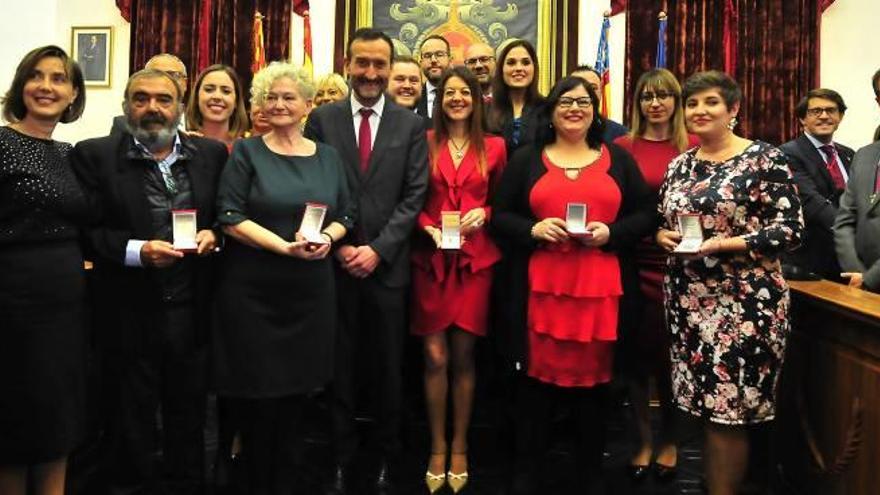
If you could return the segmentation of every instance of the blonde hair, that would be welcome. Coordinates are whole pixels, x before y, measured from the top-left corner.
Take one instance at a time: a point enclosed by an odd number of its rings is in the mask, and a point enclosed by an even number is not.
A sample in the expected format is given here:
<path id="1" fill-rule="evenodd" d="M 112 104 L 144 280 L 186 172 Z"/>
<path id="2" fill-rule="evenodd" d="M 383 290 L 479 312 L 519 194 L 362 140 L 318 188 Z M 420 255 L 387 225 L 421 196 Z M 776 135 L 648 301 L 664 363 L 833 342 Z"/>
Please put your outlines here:
<path id="1" fill-rule="evenodd" d="M 640 96 L 646 89 L 666 91 L 673 94 L 675 100 L 673 108 L 673 114 L 670 118 L 671 140 L 679 151 L 687 150 L 689 142 L 683 114 L 682 93 L 681 87 L 675 76 L 666 69 L 658 68 L 644 73 L 637 82 L 633 96 L 632 109 L 632 128 L 629 135 L 634 139 L 643 136 L 646 130 L 647 122 L 643 118 L 640 101 Z"/>
<path id="2" fill-rule="evenodd" d="M 253 78 L 250 91 L 251 93 L 251 103 L 262 107 L 265 103 L 265 99 L 270 90 L 272 85 L 278 80 L 282 78 L 288 78 L 292 80 L 303 98 L 309 100 L 313 99 L 316 89 L 312 78 L 310 74 L 302 68 L 291 63 L 275 61 L 271 63 L 266 67 L 257 72 Z"/>
<path id="3" fill-rule="evenodd" d="M 348 94 L 349 88 L 343 76 L 337 73 L 330 73 L 319 78 L 315 84 L 316 90 L 325 86 L 331 86 L 336 88 L 343 94 Z"/>

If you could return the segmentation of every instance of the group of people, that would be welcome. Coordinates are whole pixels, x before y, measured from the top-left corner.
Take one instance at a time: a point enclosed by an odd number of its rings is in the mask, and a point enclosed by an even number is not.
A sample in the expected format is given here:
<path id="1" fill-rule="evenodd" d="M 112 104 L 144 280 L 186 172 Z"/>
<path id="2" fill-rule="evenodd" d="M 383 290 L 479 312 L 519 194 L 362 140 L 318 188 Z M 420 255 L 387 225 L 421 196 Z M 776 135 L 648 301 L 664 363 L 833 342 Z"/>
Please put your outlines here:
<path id="1" fill-rule="evenodd" d="M 325 493 L 352 494 L 365 483 L 382 493 L 394 490 L 394 461 L 401 451 L 402 371 L 406 333 L 421 337 L 430 450 L 425 453 L 425 488 L 433 494 L 447 485 L 456 494 L 469 482 L 468 435 L 476 378 L 474 350 L 477 340 L 490 334 L 513 391 L 508 405 L 513 442 L 511 494 L 543 493 L 541 467 L 557 405 L 569 409 L 578 467 L 571 484 L 581 490 L 601 490 L 606 408 L 612 378 L 628 383 L 637 438 L 629 467 L 633 479 L 674 477 L 677 461 L 676 409 L 700 419 L 705 428 L 706 483 L 711 494 L 736 494 L 746 473 L 750 426 L 771 421 L 788 332 L 790 303 L 781 263 L 802 240 L 818 262 L 827 263 L 830 242 L 841 267 L 820 273 L 869 290 L 880 290 L 878 143 L 854 154 L 831 140 L 846 107 L 833 90 L 812 90 L 796 108 L 806 133 L 780 148 L 736 134 L 742 94 L 732 77 L 716 71 L 695 73 L 682 85 L 664 68 L 643 73 L 634 90 L 631 131 L 599 114 L 601 78 L 587 65 L 540 95 L 536 51 L 528 41 L 514 40 L 497 51 L 480 43 L 468 47 L 462 67 L 450 63 L 450 43 L 436 34 L 422 40 L 419 60 L 396 55 L 390 38 L 368 27 L 354 32 L 344 53 L 347 81 L 335 74 L 314 83 L 308 74 L 288 62 L 274 62 L 253 77 L 249 119 L 239 78 L 228 65 L 212 65 L 198 75 L 187 103 L 187 68 L 172 54 L 157 55 L 129 78 L 111 135 L 68 145 L 51 139 L 56 124 L 76 121 L 86 104 L 81 68 L 58 46 L 38 47 L 23 58 L 2 104 L 7 126 L 0 128 L 0 389 L 0 494 L 63 494 L 67 457 L 82 440 L 85 420 L 86 321 L 92 328 L 101 369 L 107 493 L 199 493 L 203 488 L 206 396 L 217 394 L 220 458 L 239 454 L 245 462 L 249 494 L 296 494 L 304 408 L 316 391 L 327 389 L 334 458 Z M 355 417 L 363 387 L 371 390 L 377 456 L 367 479 L 356 480 L 352 465 L 360 445 Z M 652 378 L 661 404 L 661 437 L 652 438 L 647 399 Z M 163 468 L 156 465 L 156 411 L 161 406 Z M 92 264 L 87 292 L 83 260 Z M 873 80 L 880 103 L 880 70 Z"/>

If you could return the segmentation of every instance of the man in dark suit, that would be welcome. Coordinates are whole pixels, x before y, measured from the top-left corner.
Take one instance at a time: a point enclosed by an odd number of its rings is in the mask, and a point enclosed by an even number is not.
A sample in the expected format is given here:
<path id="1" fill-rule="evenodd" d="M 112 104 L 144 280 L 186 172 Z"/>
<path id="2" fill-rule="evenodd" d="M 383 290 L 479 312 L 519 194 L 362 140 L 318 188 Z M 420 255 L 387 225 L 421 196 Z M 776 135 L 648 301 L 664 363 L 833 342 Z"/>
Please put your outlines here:
<path id="1" fill-rule="evenodd" d="M 188 87 L 188 80 L 186 67 L 178 57 L 169 53 L 160 53 L 150 58 L 145 65 L 143 69 L 152 69 L 164 72 L 176 80 L 182 89 L 183 93 L 182 101 L 186 102 L 186 94 Z M 114 117 L 111 128 L 110 135 L 117 135 L 126 131 L 126 122 L 127 120 L 125 114 Z M 178 128 L 182 131 L 186 130 L 184 119 L 184 115 L 181 115 Z"/>
<path id="2" fill-rule="evenodd" d="M 589 65 L 580 65 L 569 75 L 579 77 L 585 80 L 595 92 L 599 100 L 594 105 L 594 109 L 600 108 L 602 99 L 604 94 L 603 82 L 601 76 L 596 69 Z M 601 117 L 605 124 L 605 130 L 603 136 L 603 141 L 610 143 L 620 136 L 626 135 L 629 131 L 627 127 L 605 116 Z"/>
<path id="3" fill-rule="evenodd" d="M 444 37 L 435 34 L 425 38 L 419 48 L 420 63 L 425 79 L 425 83 L 422 88 L 422 96 L 417 105 L 417 113 L 432 122 L 434 105 L 436 97 L 436 90 L 444 71 L 448 68 L 451 61 L 451 51 L 449 43 Z"/>
<path id="4" fill-rule="evenodd" d="M 206 344 L 211 316 L 212 258 L 218 237 L 212 229 L 215 221 L 215 197 L 220 171 L 228 155 L 222 143 L 183 134 L 176 130 L 183 107 L 182 92 L 177 80 L 162 71 L 146 69 L 131 76 L 126 87 L 123 107 L 129 132 L 78 142 L 73 153 L 73 164 L 97 220 L 86 232 L 88 254 L 94 263 L 93 276 L 98 349 L 105 361 L 102 373 L 110 424 L 106 433 L 109 442 L 108 493 L 146 493 L 197 494 L 204 490 L 204 449 L 203 432 L 206 403 Z M 191 254 L 183 252 L 180 224 L 175 225 L 173 211 L 194 210 L 196 214 Z M 164 469 L 160 471 L 154 464 L 156 410 L 162 411 Z"/>
<path id="5" fill-rule="evenodd" d="M 851 286 L 874 292 L 880 293 L 880 142 L 876 142 L 862 148 L 856 153 L 852 163 L 852 175 L 841 198 L 839 209 L 834 226 L 834 235 L 837 255 L 844 271 L 843 275 Z"/>
<path id="6" fill-rule="evenodd" d="M 326 488 L 329 494 L 347 493 L 350 465 L 357 449 L 357 438 L 354 418 L 358 385 L 355 379 L 356 354 L 367 356 L 373 372 L 368 388 L 375 407 L 376 432 L 381 456 L 371 484 L 381 492 L 390 489 L 388 462 L 399 452 L 399 431 L 401 408 L 401 357 L 405 334 L 405 296 L 410 277 L 409 240 L 426 195 L 428 172 L 426 140 L 421 117 L 384 97 L 392 60 L 393 47 L 390 39 L 380 31 L 364 27 L 356 32 L 348 43 L 345 61 L 350 77 L 352 90 L 348 99 L 318 108 L 309 117 L 305 136 L 334 146 L 345 161 L 350 190 L 355 191 L 358 199 L 358 225 L 340 244 L 335 255 L 339 262 L 337 282 L 340 316 L 333 387 L 333 428 L 337 463 L 332 483 Z"/>
<path id="7" fill-rule="evenodd" d="M 839 200 L 847 181 L 853 150 L 833 141 L 833 136 L 839 125 L 847 108 L 842 98 L 836 91 L 821 88 L 809 91 L 796 106 L 795 111 L 804 129 L 803 133 L 795 139 L 779 146 L 788 159 L 797 184 L 806 223 L 806 229 L 801 247 L 790 255 L 788 262 L 830 280 L 840 281 L 840 269 L 834 249 L 833 225 L 838 208 Z"/>

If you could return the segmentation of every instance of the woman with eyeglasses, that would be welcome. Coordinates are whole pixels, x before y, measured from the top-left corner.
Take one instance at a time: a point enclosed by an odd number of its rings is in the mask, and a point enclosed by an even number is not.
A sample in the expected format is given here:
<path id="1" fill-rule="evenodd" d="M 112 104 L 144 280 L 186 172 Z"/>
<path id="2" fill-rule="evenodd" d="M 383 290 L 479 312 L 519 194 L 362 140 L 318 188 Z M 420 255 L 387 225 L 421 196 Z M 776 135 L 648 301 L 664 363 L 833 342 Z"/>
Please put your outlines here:
<path id="1" fill-rule="evenodd" d="M 655 239 L 668 256 L 667 272 L 664 281 L 664 304 L 671 337 L 672 385 L 673 399 L 678 408 L 702 421 L 705 432 L 704 463 L 710 495 L 733 495 L 739 492 L 748 464 L 750 428 L 774 420 L 777 387 L 789 330 L 789 290 L 781 272 L 780 255 L 798 245 L 804 225 L 800 202 L 786 158 L 778 149 L 764 142 L 745 139 L 734 132 L 742 98 L 741 89 L 729 75 L 714 70 L 693 75 L 683 85 L 684 116 L 689 130 L 699 138 L 698 146 L 679 155 L 670 164 L 661 187 L 659 211 L 662 222 Z"/>
<path id="2" fill-rule="evenodd" d="M 638 245 L 636 253 L 643 304 L 642 320 L 633 334 L 623 336 L 619 352 L 620 360 L 618 367 L 627 375 L 639 444 L 630 462 L 630 476 L 640 481 L 648 474 L 653 455 L 656 451 L 655 474 L 662 480 L 669 479 L 676 474 L 677 452 L 674 424 L 675 412 L 671 397 L 669 353 L 669 339 L 664 320 L 662 284 L 667 255 L 658 248 L 651 237 L 645 237 Z M 651 190 L 656 193 L 659 189 L 669 163 L 681 153 L 697 144 L 696 138 L 687 134 L 681 104 L 681 88 L 674 75 L 666 69 L 654 69 L 643 74 L 637 82 L 632 108 L 633 128 L 630 134 L 617 138 L 614 142 L 631 153 Z M 660 403 L 661 423 L 659 443 L 653 442 L 649 414 L 649 378 L 654 378 Z"/>
<path id="3" fill-rule="evenodd" d="M 519 147 L 534 140 L 536 131 L 535 114 L 543 99 L 538 90 L 538 65 L 536 52 L 531 43 L 525 40 L 517 39 L 503 46 L 498 57 L 499 62 L 492 83 L 492 103 L 489 108 L 487 122 L 489 131 L 504 137 L 509 157 Z"/>
<path id="4" fill-rule="evenodd" d="M 583 490 L 601 483 L 601 463 L 604 447 L 604 425 L 603 408 L 612 371 L 615 343 L 626 326 L 631 325 L 632 305 L 626 298 L 637 290 L 638 281 L 632 258 L 636 242 L 654 229 L 654 199 L 630 154 L 614 144 L 602 144 L 603 126 L 595 114 L 596 94 L 582 78 L 567 77 L 556 83 L 538 117 L 537 141 L 519 150 L 508 164 L 494 199 L 492 227 L 501 240 L 511 246 L 504 308 L 498 315 L 511 343 L 508 357 L 526 376 L 520 378 L 514 415 L 517 421 L 513 493 L 544 493 L 534 481 L 543 479 L 537 470 L 548 444 L 553 408 L 559 402 L 570 406 L 576 434 L 577 469 L 576 490 Z"/>

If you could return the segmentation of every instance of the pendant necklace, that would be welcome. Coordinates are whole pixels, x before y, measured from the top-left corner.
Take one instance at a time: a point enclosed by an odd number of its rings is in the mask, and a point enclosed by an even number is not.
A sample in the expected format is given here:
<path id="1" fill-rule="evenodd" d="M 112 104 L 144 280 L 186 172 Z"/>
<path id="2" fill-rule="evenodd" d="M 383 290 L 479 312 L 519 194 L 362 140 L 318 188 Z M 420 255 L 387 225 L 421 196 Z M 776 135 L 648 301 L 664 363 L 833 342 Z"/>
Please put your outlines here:
<path id="1" fill-rule="evenodd" d="M 469 139 L 466 139 L 461 146 L 458 146 L 452 138 L 449 138 L 449 142 L 451 143 L 455 150 L 452 155 L 458 160 L 461 160 L 464 155 L 464 148 L 469 144 Z"/>

